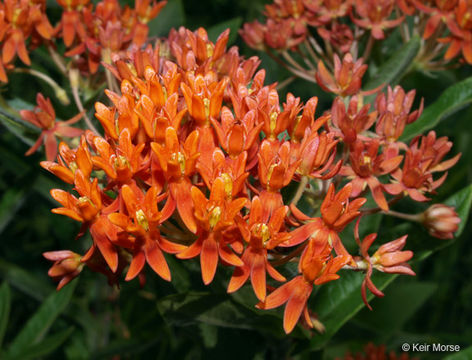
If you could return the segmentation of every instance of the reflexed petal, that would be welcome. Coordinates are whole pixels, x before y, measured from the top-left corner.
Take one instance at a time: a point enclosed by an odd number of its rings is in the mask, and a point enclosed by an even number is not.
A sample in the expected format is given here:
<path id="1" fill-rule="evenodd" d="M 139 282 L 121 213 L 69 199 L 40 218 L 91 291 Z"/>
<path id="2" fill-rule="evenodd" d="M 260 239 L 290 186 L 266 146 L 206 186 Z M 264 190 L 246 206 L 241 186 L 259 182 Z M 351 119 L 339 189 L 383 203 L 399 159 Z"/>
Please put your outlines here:
<path id="1" fill-rule="evenodd" d="M 260 301 L 264 301 L 266 296 L 266 280 L 265 261 L 265 257 L 261 254 L 251 254 L 254 258 L 252 263 L 251 274 L 251 280 L 252 286 L 257 297 Z"/>
<path id="2" fill-rule="evenodd" d="M 125 281 L 129 281 L 133 279 L 140 273 L 144 266 L 145 262 L 145 256 L 143 252 L 141 251 L 137 251 L 134 255 L 125 278 Z"/>
<path id="3" fill-rule="evenodd" d="M 145 254 L 147 262 L 155 272 L 165 280 L 167 281 L 171 281 L 171 276 L 170 271 L 164 256 L 156 241 L 148 240 L 145 245 Z"/>
<path id="4" fill-rule="evenodd" d="M 203 240 L 201 252 L 200 257 L 202 276 L 203 281 L 205 285 L 208 285 L 213 279 L 216 272 L 218 261 L 218 245 L 211 233 L 207 238 Z"/>

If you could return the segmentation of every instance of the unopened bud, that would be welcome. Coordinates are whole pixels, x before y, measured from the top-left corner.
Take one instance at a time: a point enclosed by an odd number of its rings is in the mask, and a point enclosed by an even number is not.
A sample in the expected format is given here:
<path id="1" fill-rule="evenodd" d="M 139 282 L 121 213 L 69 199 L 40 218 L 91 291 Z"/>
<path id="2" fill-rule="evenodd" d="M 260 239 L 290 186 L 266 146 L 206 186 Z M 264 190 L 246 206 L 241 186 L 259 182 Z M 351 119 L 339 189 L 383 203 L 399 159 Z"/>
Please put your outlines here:
<path id="1" fill-rule="evenodd" d="M 434 204 L 425 211 L 422 215 L 422 221 L 423 225 L 427 228 L 428 232 L 433 236 L 442 239 L 448 239 L 453 238 L 455 232 L 458 230 L 459 224 L 461 220 L 456 212 L 453 207 L 448 206 L 443 204 Z"/>

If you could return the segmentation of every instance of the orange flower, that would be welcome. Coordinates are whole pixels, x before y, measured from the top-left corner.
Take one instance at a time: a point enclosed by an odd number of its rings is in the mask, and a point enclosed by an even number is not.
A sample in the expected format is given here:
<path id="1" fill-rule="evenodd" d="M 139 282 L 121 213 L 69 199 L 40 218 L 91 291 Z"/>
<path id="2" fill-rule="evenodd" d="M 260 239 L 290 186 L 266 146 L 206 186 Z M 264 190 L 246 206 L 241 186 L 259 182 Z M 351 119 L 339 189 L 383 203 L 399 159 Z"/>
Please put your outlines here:
<path id="1" fill-rule="evenodd" d="M 30 35 L 36 38 L 37 43 L 41 39 L 51 39 L 53 33 L 53 29 L 44 12 L 44 8 L 40 3 L 36 4 L 32 2 L 20 0 L 5 0 L 0 6 L 0 36 L 2 56 L 0 63 L 7 64 L 11 62 L 17 54 L 25 65 L 31 65 L 31 63 L 25 43 Z"/>
<path id="2" fill-rule="evenodd" d="M 336 154 L 336 146 L 338 141 L 334 139 L 334 134 L 324 132 L 319 134 L 311 129 L 307 129 L 305 132 L 305 137 L 300 146 L 298 156 L 301 160 L 300 164 L 297 170 L 297 174 L 323 179 L 328 179 L 334 177 L 339 171 L 342 164 L 342 159 L 333 165 Z"/>
<path id="3" fill-rule="evenodd" d="M 372 37 L 378 40 L 385 38 L 384 31 L 386 29 L 395 27 L 402 23 L 405 17 L 404 15 L 398 18 L 391 20 L 389 18 L 395 6 L 395 0 L 356 0 L 355 5 L 356 12 L 361 18 L 361 19 L 350 16 L 356 25 L 370 30 Z"/>
<path id="4" fill-rule="evenodd" d="M 62 15 L 61 20 L 57 27 L 56 31 L 62 31 L 62 37 L 67 48 L 73 44 L 77 34 L 81 40 L 86 40 L 86 29 L 82 20 L 81 12 L 84 7 L 87 6 L 90 0 L 58 0 L 59 5 L 64 8 Z"/>
<path id="5" fill-rule="evenodd" d="M 90 153 L 84 137 L 82 136 L 80 146 L 75 150 L 71 150 L 67 144 L 62 141 L 59 145 L 59 152 L 58 163 L 50 161 L 42 161 L 40 164 L 43 168 L 51 172 L 65 182 L 70 184 L 74 184 L 75 174 L 76 170 L 80 169 L 82 173 L 85 177 L 89 177 L 92 170 L 92 162 Z"/>
<path id="6" fill-rule="evenodd" d="M 334 55 L 334 77 L 329 72 L 322 61 L 318 61 L 318 70 L 315 75 L 317 83 L 324 90 L 338 95 L 344 97 L 354 95 L 358 93 L 362 85 L 362 78 L 367 69 L 367 65 L 363 63 L 362 59 L 359 59 L 354 63 L 351 53 L 347 53 L 343 58 L 342 62 L 337 54 Z"/>
<path id="7" fill-rule="evenodd" d="M 399 86 L 395 86 L 393 91 L 389 85 L 386 97 L 384 93 L 379 93 L 376 99 L 375 106 L 379 115 L 375 130 L 377 134 L 389 142 L 395 142 L 402 134 L 406 125 L 410 124 L 418 119 L 423 110 L 423 98 L 418 109 L 410 113 L 411 108 L 413 104 L 416 92 L 415 90 L 412 90 L 407 93 Z"/>
<path id="8" fill-rule="evenodd" d="M 436 135 L 433 130 L 426 136 L 419 136 L 412 140 L 410 147 L 406 152 L 403 167 L 398 169 L 391 174 L 395 182 L 384 185 L 384 189 L 389 193 L 393 195 L 397 195 L 403 192 L 408 194 L 413 200 L 422 202 L 430 200 L 423 194 L 433 191 L 441 185 L 447 177 L 447 172 L 437 180 L 433 180 L 433 173 L 447 170 L 459 160 L 461 153 L 448 160 L 442 161 L 443 157 L 451 150 L 452 143 L 448 141 L 447 137 L 436 139 Z"/>
<path id="9" fill-rule="evenodd" d="M 141 160 L 141 154 L 145 146 L 144 142 L 134 147 L 131 141 L 129 130 L 126 128 L 119 134 L 118 143 L 114 148 L 103 138 L 99 136 L 93 136 L 93 142 L 98 156 L 92 156 L 92 162 L 95 167 L 105 171 L 108 177 L 110 187 L 116 184 L 126 184 L 130 182 L 135 174 L 141 170 L 144 166 Z"/>
<path id="10" fill-rule="evenodd" d="M 191 195 L 195 208 L 195 217 L 199 225 L 197 234 L 198 238 L 189 248 L 179 253 L 177 257 L 183 259 L 188 259 L 200 255 L 202 277 L 204 284 L 209 284 L 213 279 L 216 272 L 219 256 L 226 263 L 236 266 L 243 266 L 243 261 L 233 253 L 225 242 L 225 230 L 228 230 L 231 226 L 235 226 L 234 221 L 235 217 L 247 202 L 247 198 L 239 198 L 232 200 L 228 199 L 225 187 L 225 181 L 220 177 L 213 182 L 209 200 L 197 187 L 192 186 L 191 191 Z"/>
<path id="11" fill-rule="evenodd" d="M 407 235 L 383 245 L 381 245 L 371 258 L 367 252 L 378 235 L 374 233 L 366 236 L 361 242 L 359 238 L 359 219 L 355 227 L 355 238 L 360 248 L 360 252 L 363 259 L 361 264 L 366 267 L 366 275 L 361 287 L 361 292 L 363 300 L 367 307 L 372 310 L 371 306 L 368 304 L 366 291 L 367 287 L 376 297 L 383 297 L 384 295 L 373 283 L 371 279 L 373 268 L 386 273 L 404 274 L 414 276 L 415 274 L 406 262 L 411 259 L 413 255 L 413 251 L 401 251 L 406 243 Z"/>
<path id="12" fill-rule="evenodd" d="M 194 174 L 199 153 L 197 152 L 198 140 L 198 131 L 194 131 L 188 135 L 184 143 L 181 145 L 178 139 L 176 130 L 171 127 L 166 128 L 165 145 L 161 145 L 154 142 L 150 144 L 168 183 L 170 194 L 168 201 L 172 202 L 168 205 L 172 208 L 176 206 L 180 216 L 189 230 L 194 233 L 197 231 L 197 226 L 193 212 L 193 206 L 191 196 L 191 183 L 188 177 Z"/>
<path id="13" fill-rule="evenodd" d="M 360 215 L 359 208 L 366 202 L 366 198 L 358 198 L 349 203 L 349 201 L 352 191 L 352 184 L 345 185 L 336 195 L 334 185 L 331 184 L 321 206 L 321 217 L 311 218 L 305 215 L 293 205 L 289 206 L 295 218 L 305 223 L 304 225 L 300 226 L 291 232 L 292 238 L 280 246 L 294 246 L 301 243 L 310 237 L 322 242 L 329 243 L 338 255 L 348 255 L 347 251 L 344 247 L 339 236 L 339 232 L 343 230 L 346 225 Z"/>
<path id="14" fill-rule="evenodd" d="M 149 29 L 147 23 L 157 16 L 165 5 L 167 4 L 167 1 L 161 1 L 157 2 L 154 0 L 135 0 L 135 9 L 138 22 L 134 29 L 134 36 L 133 43 L 138 47 L 142 46 L 146 42 L 148 34 Z"/>
<path id="15" fill-rule="evenodd" d="M 49 270 L 47 274 L 55 280 L 60 280 L 57 286 L 57 290 L 59 290 L 79 275 L 85 265 L 81 261 L 81 255 L 80 255 L 68 250 L 58 251 L 44 252 L 43 255 L 47 260 L 54 261 L 53 266 Z"/>
<path id="16" fill-rule="evenodd" d="M 450 0 L 446 1 L 438 0 L 434 0 L 434 7 L 431 7 L 419 1 L 414 1 L 414 5 L 421 11 L 430 15 L 425 27 L 423 38 L 427 39 L 433 35 L 437 29 L 439 25 L 443 22 L 447 24 L 451 27 L 453 27 L 454 9 L 458 8 L 458 0 Z"/>
<path id="17" fill-rule="evenodd" d="M 358 137 L 362 135 L 362 133 L 370 128 L 375 122 L 377 117 L 377 113 L 376 111 L 369 113 L 370 105 L 366 104 L 360 108 L 360 104 L 356 96 L 353 96 L 350 100 L 347 110 L 341 98 L 336 98 L 333 103 L 331 111 L 332 122 L 335 127 L 334 133 L 342 137 L 343 141 L 348 144 L 354 143 Z"/>
<path id="18" fill-rule="evenodd" d="M 63 190 L 55 189 L 51 190 L 51 194 L 54 199 L 60 203 L 63 207 L 52 209 L 53 213 L 67 216 L 75 220 L 83 223 L 80 234 L 83 234 L 88 227 L 94 242 L 99 249 L 111 270 L 114 272 L 118 269 L 118 256 L 117 251 L 112 242 L 116 237 L 116 229 L 109 221 L 106 216 L 100 215 L 103 208 L 103 195 L 101 190 L 98 185 L 98 179 L 96 178 L 91 182 L 84 175 L 79 168 L 75 173 L 75 188 L 81 197 L 78 198 Z"/>
<path id="19" fill-rule="evenodd" d="M 83 114 L 81 113 L 66 121 L 57 121 L 54 109 L 49 98 L 45 98 L 41 93 L 38 93 L 36 99 L 38 105 L 33 111 L 27 110 L 21 110 L 20 113 L 21 117 L 25 120 L 36 126 L 42 130 L 41 134 L 34 145 L 26 152 L 26 156 L 33 154 L 44 142 L 46 154 L 46 159 L 49 161 L 53 161 L 57 155 L 57 142 L 56 137 L 79 137 L 83 132 L 84 130 L 68 126 L 77 122 L 82 118 Z"/>
<path id="20" fill-rule="evenodd" d="M 264 189 L 260 195 L 262 202 L 267 205 L 265 210 L 271 213 L 277 208 L 283 205 L 282 195 L 280 194 L 280 190 L 291 182 L 294 174 L 299 165 L 301 160 L 293 159 L 290 153 L 290 142 L 286 141 L 281 144 L 277 142 L 273 141 L 264 140 L 260 146 L 258 157 L 259 158 L 258 169 L 259 180 Z"/>
<path id="21" fill-rule="evenodd" d="M 290 235 L 286 232 L 280 232 L 283 222 L 288 210 L 286 205 L 275 210 L 270 218 L 264 217 L 263 205 L 259 197 L 255 196 L 252 200 L 252 204 L 250 210 L 248 223 L 239 217 L 236 218 L 238 226 L 244 239 L 248 244 L 242 256 L 243 266 L 235 268 L 233 275 L 228 286 L 228 293 L 236 292 L 250 277 L 252 286 L 257 297 L 260 301 L 264 301 L 266 296 L 266 270 L 271 277 L 278 281 L 284 281 L 286 280 L 269 262 L 267 258 L 267 251 L 273 249 L 281 243 L 289 239 Z"/>
<path id="22" fill-rule="evenodd" d="M 324 39 L 330 42 L 333 47 L 339 49 L 343 53 L 349 52 L 354 41 L 354 35 L 351 29 L 348 25 L 344 24 L 340 24 L 335 22 L 335 23 L 330 24 L 330 27 L 318 27 L 317 30 L 318 34 Z"/>
<path id="23" fill-rule="evenodd" d="M 378 177 L 393 172 L 401 163 L 403 156 L 398 155 L 398 149 L 394 147 L 390 148 L 384 148 L 381 154 L 379 154 L 379 148 L 380 144 L 378 139 L 373 139 L 368 142 L 357 141 L 352 147 L 349 156 L 350 164 L 345 166 L 341 170 L 341 174 L 348 177 L 353 177 L 351 183 L 353 187 L 351 196 L 356 197 L 368 186 L 377 205 L 384 211 L 388 211 L 388 204 L 383 193 L 382 184 L 379 182 Z"/>
<path id="24" fill-rule="evenodd" d="M 124 236 L 118 237 L 117 244 L 130 249 L 134 255 L 130 265 L 125 280 L 130 280 L 137 276 L 143 268 L 146 261 L 155 272 L 165 280 L 170 281 L 171 275 L 166 261 L 161 250 L 171 253 L 176 253 L 183 250 L 185 247 L 168 241 L 161 237 L 158 228 L 159 224 L 166 220 L 158 209 L 157 205 L 161 198 L 156 187 L 151 187 L 144 195 L 140 189 L 135 186 L 133 188 L 127 185 L 123 185 L 120 192 L 123 199 L 127 214 L 121 212 L 109 214 L 108 217 L 111 222 L 119 227 L 132 237 Z"/>
<path id="25" fill-rule="evenodd" d="M 262 301 L 256 306 L 262 309 L 272 309 L 278 307 L 284 303 L 287 303 L 284 314 L 284 329 L 286 333 L 290 333 L 295 326 L 303 311 L 304 319 L 311 328 L 313 325 L 306 306 L 308 299 L 313 289 L 313 285 L 318 285 L 338 279 L 339 275 L 336 274 L 341 268 L 352 260 L 349 254 L 335 257 L 331 257 L 332 248 L 325 242 L 313 239 L 309 241 L 308 245 L 304 251 L 300 260 L 299 271 L 303 274 L 296 277 L 289 282 L 283 285 L 270 294 L 263 303 Z"/>

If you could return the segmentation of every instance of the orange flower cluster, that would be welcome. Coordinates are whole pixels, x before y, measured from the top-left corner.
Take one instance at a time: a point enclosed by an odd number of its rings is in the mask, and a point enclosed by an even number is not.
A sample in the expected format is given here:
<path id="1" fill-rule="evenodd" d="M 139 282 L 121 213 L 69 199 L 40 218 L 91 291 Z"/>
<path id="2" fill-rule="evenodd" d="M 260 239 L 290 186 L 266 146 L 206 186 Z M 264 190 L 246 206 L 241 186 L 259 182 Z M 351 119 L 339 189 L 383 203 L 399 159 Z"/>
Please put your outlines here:
<path id="1" fill-rule="evenodd" d="M 137 0 L 133 9 L 121 6 L 118 0 L 103 0 L 94 7 L 89 0 L 58 0 L 59 5 L 63 8 L 61 20 L 54 26 L 50 23 L 46 14 L 46 0 L 5 0 L 0 3 L 0 82 L 8 82 L 7 71 L 14 69 L 14 61 L 17 54 L 24 65 L 31 66 L 29 52 L 45 42 L 49 49 L 54 52 L 55 42 L 58 38 L 62 38 L 67 49 L 66 56 L 75 57 L 78 67 L 89 74 L 94 74 L 97 70 L 100 62 L 111 63 L 112 57 L 132 47 L 139 47 L 147 41 L 148 33 L 147 23 L 155 17 L 165 5 L 166 1 Z"/>
<path id="2" fill-rule="evenodd" d="M 406 124 L 415 121 L 422 109 L 410 112 L 415 92 L 406 93 L 399 87 L 377 96 L 374 110 L 358 102 L 365 66 L 347 57 L 338 65 L 336 74 L 322 73 L 321 78 L 330 80 L 325 87 L 336 93 L 353 95 L 347 106 L 338 98 L 329 112 L 315 119 L 317 97 L 304 103 L 290 93 L 282 104 L 274 85 L 264 85 L 265 71 L 257 69 L 260 61 L 255 57 L 243 60 L 236 47 L 226 49 L 229 31 L 223 32 L 214 44 L 202 28 L 194 32 L 181 28 L 171 32 L 167 43 L 117 54 L 114 64 L 107 67 L 121 83 L 120 92 L 105 90 L 111 104 L 95 103 L 96 116 L 105 131 L 104 137 L 87 130 L 74 150 L 61 141 L 57 161 L 44 161 L 40 165 L 74 187 L 72 192 L 55 189 L 50 194 L 62 205 L 52 212 L 70 217 L 82 224 L 79 236 L 90 233 L 93 243 L 84 256 L 69 251 L 47 252 L 44 257 L 55 262 L 49 274 L 60 281 L 58 288 L 64 286 L 86 266 L 107 275 L 111 283 L 117 283 L 125 271 L 125 280 L 143 277 L 146 263 L 164 280 L 171 281 L 171 272 L 163 253 L 174 254 L 180 259 L 200 258 L 202 279 L 206 285 L 213 281 L 218 265 L 235 267 L 228 285 L 228 292 L 238 291 L 249 279 L 261 309 L 272 309 L 285 303 L 284 330 L 291 333 L 303 312 L 306 324 L 313 327 L 306 305 L 314 286 L 338 279 L 341 268 L 367 272 L 362 291 L 364 299 L 367 287 L 377 296 L 383 295 L 370 280 L 373 269 L 389 273 L 414 274 L 407 264 L 413 252 L 403 250 L 406 236 L 382 246 L 370 257 L 368 251 L 377 234 L 368 235 L 360 244 L 360 256 L 351 256 L 345 247 L 339 233 L 361 214 L 365 191 L 368 187 L 379 207 L 374 211 L 389 210 L 388 194 L 397 195 L 393 200 L 405 195 L 422 202 L 446 178 L 433 179 L 434 173 L 448 169 L 459 159 L 442 160 L 452 146 L 445 138 L 436 139 L 434 132 L 416 139 L 408 146 L 398 140 Z M 54 124 L 54 112 L 43 97 L 39 95 L 40 111 L 23 113 L 24 117 L 44 128 L 49 139 L 59 127 Z M 288 280 L 276 267 L 297 258 L 299 275 Z M 305 191 L 308 200 L 321 206 L 302 211 L 296 206 Z M 282 285 L 267 295 L 267 274 Z M 438 226 L 431 234 L 449 232 L 452 228 Z M 424 223 L 434 224 L 433 211 Z M 298 187 L 293 198 L 287 195 L 294 186 Z"/>
<path id="3" fill-rule="evenodd" d="M 148 33 L 147 23 L 158 15 L 167 1 L 143 0 L 134 1 L 134 9 L 127 6 L 122 7 L 118 0 L 103 0 L 94 7 L 89 0 L 58 0 L 59 5 L 63 8 L 61 20 L 55 27 L 56 34 L 62 38 L 68 50 L 66 56 L 80 55 L 82 62 L 78 64 L 85 71 L 92 74 L 96 72 L 101 61 L 110 64 L 113 56 L 125 51 L 131 47 L 140 47 L 147 41 Z"/>
<path id="4" fill-rule="evenodd" d="M 0 82 L 8 82 L 6 71 L 14 68 L 14 61 L 17 55 L 23 63 L 28 66 L 32 64 L 25 44 L 28 38 L 30 42 L 29 48 L 32 49 L 43 42 L 52 38 L 54 34 L 54 30 L 45 13 L 46 0 L 5 0 L 0 3 L 0 50 L 1 54 L 0 65 Z"/>
<path id="5" fill-rule="evenodd" d="M 422 48 L 421 55 L 418 59 L 430 69 L 439 69 L 461 53 L 467 63 L 472 64 L 472 23 L 469 18 L 472 13 L 472 2 L 466 0 L 436 1 L 420 0 L 275 0 L 271 4 L 266 5 L 264 14 L 266 18 L 264 23 L 257 21 L 246 23 L 240 33 L 247 44 L 254 49 L 266 51 L 273 56 L 272 49 L 283 53 L 283 60 L 287 61 L 287 67 L 296 75 L 303 77 L 300 73 L 309 74 L 311 69 L 303 69 L 306 62 L 317 62 L 319 58 L 329 62 L 334 51 L 340 55 L 364 49 L 365 55 L 369 54 L 375 40 L 383 40 L 394 28 L 401 27 L 402 38 L 406 43 L 414 33 L 422 33 L 424 38 L 430 40 Z M 418 18 L 407 25 L 406 16 Z M 294 52 L 295 56 L 288 55 L 287 51 Z M 305 62 L 296 59 L 301 56 Z M 441 62 L 439 56 L 445 57 Z M 306 76 L 313 78 L 313 74 Z M 363 34 L 369 35 L 363 38 Z"/>

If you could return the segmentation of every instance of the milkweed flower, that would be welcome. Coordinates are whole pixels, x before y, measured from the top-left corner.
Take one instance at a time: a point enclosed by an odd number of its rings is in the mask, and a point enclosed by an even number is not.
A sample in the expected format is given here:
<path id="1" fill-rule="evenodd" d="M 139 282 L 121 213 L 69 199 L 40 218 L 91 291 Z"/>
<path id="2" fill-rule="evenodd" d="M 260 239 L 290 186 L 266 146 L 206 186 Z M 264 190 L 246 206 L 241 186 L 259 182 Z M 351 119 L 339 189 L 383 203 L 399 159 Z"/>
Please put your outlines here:
<path id="1" fill-rule="evenodd" d="M 373 256 L 369 256 L 368 251 L 372 244 L 377 239 L 377 234 L 369 234 L 361 242 L 359 238 L 359 220 L 355 227 L 355 238 L 360 248 L 360 253 L 362 257 L 362 261 L 357 261 L 357 268 L 362 267 L 366 269 L 366 274 L 361 287 L 362 298 L 366 306 L 371 310 L 372 309 L 367 300 L 367 288 L 377 297 L 383 297 L 384 293 L 375 286 L 371 279 L 373 269 L 384 272 L 397 274 L 416 275 L 407 263 L 413 256 L 413 252 L 408 250 L 403 252 L 402 250 L 406 243 L 407 235 L 395 240 L 380 246 Z"/>
<path id="2" fill-rule="evenodd" d="M 37 106 L 33 111 L 29 110 L 21 110 L 20 113 L 22 119 L 27 121 L 37 127 L 41 129 L 41 134 L 34 145 L 26 152 L 27 156 L 32 154 L 38 150 L 42 143 L 44 143 L 46 155 L 46 158 L 49 162 L 55 160 L 57 153 L 57 142 L 56 137 L 67 137 L 71 138 L 78 137 L 83 133 L 83 130 L 78 128 L 72 127 L 69 125 L 76 123 L 82 118 L 83 114 L 81 113 L 66 121 L 62 121 L 56 120 L 56 116 L 55 111 L 49 98 L 45 98 L 41 93 L 38 93 L 36 98 Z"/>

